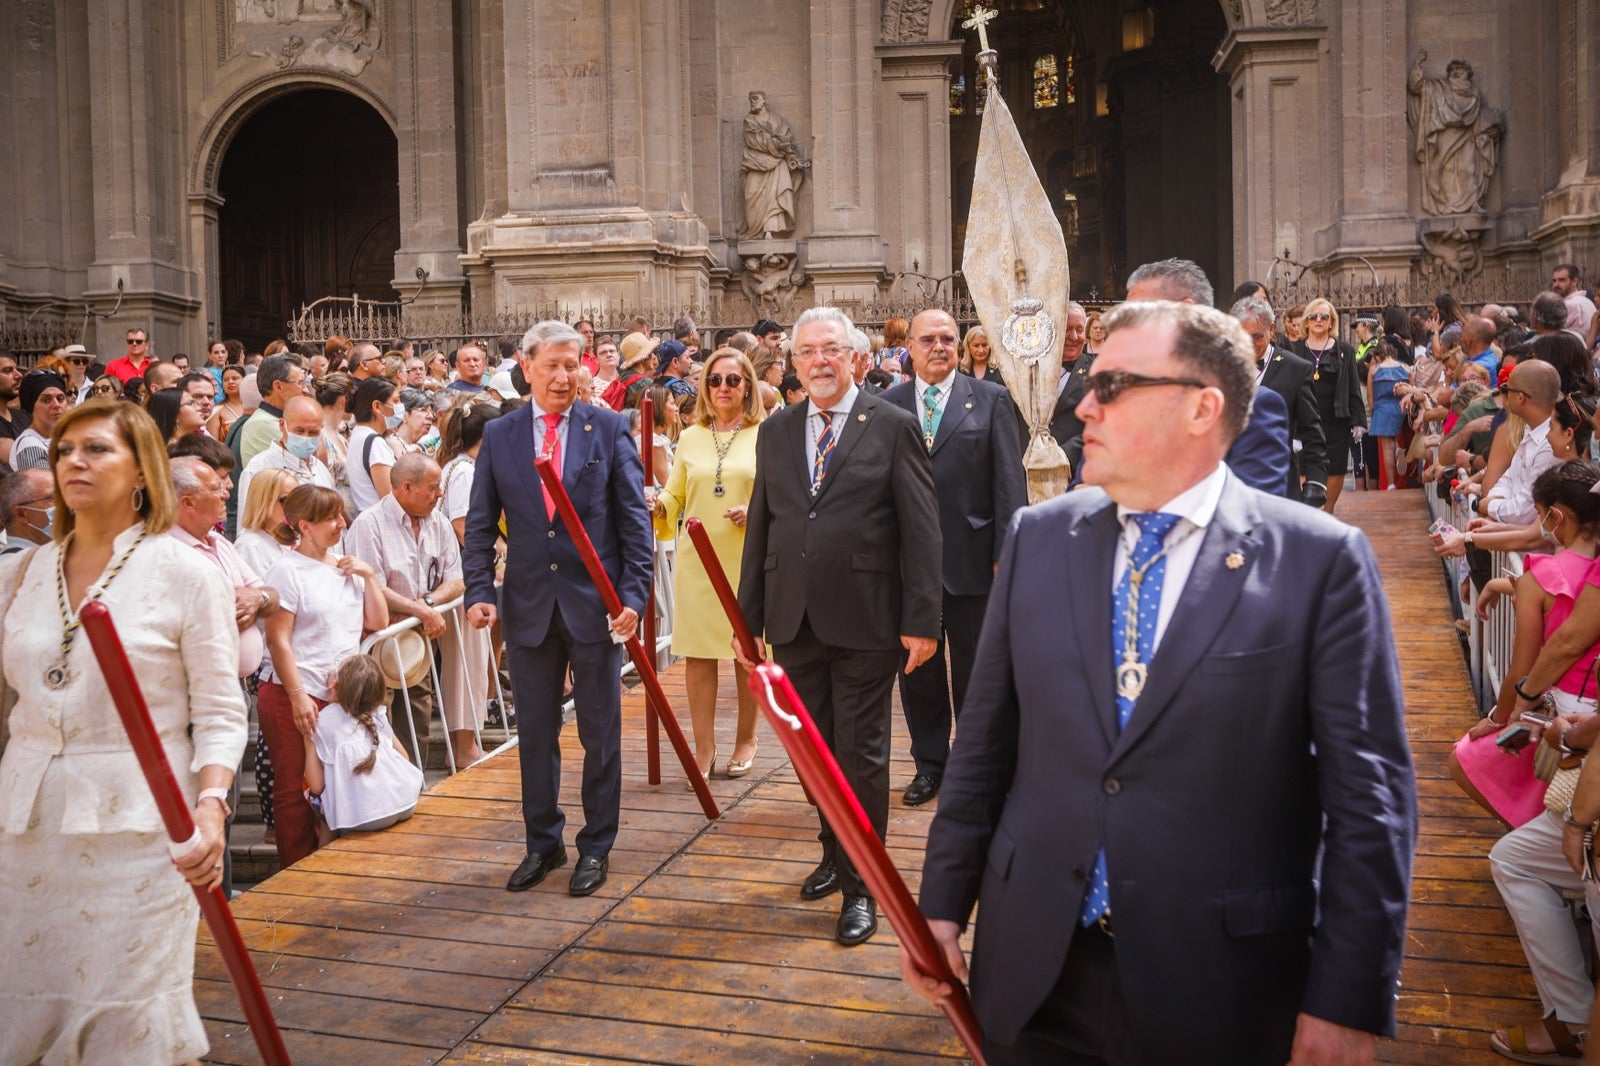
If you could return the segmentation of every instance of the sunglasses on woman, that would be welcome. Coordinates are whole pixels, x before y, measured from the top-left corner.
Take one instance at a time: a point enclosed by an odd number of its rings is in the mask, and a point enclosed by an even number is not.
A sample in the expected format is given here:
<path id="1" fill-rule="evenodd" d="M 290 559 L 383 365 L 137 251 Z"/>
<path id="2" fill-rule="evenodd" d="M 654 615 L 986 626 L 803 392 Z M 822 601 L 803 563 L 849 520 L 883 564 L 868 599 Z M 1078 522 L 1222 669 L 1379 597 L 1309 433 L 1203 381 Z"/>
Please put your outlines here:
<path id="1" fill-rule="evenodd" d="M 1318 312 L 1306 315 L 1305 318 L 1309 321 L 1325 321 L 1330 320 L 1330 314 Z"/>
<path id="2" fill-rule="evenodd" d="M 1198 388 L 1208 387 L 1205 382 L 1190 378 L 1153 377 L 1122 371 L 1100 371 L 1087 376 L 1084 381 L 1092 391 L 1098 403 L 1103 406 L 1111 404 L 1124 392 L 1130 389 L 1168 385 Z"/>
<path id="3" fill-rule="evenodd" d="M 739 388 L 745 383 L 742 375 L 737 373 L 719 374 L 714 373 L 706 376 L 705 381 L 706 385 L 711 388 L 718 388 L 725 385 L 730 388 Z"/>

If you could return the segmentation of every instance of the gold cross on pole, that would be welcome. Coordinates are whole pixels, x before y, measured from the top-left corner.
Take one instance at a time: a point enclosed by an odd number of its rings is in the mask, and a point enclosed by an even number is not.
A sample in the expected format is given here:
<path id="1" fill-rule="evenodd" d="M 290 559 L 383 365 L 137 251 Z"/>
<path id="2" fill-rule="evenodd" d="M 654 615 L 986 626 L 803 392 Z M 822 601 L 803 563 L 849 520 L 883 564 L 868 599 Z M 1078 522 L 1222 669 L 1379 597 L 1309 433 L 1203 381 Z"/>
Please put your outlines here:
<path id="1" fill-rule="evenodd" d="M 989 51 L 986 29 L 988 23 L 994 20 L 998 15 L 997 10 L 979 6 L 974 8 L 973 14 L 962 23 L 962 27 L 968 29 L 976 29 L 980 39 L 980 51 Z"/>

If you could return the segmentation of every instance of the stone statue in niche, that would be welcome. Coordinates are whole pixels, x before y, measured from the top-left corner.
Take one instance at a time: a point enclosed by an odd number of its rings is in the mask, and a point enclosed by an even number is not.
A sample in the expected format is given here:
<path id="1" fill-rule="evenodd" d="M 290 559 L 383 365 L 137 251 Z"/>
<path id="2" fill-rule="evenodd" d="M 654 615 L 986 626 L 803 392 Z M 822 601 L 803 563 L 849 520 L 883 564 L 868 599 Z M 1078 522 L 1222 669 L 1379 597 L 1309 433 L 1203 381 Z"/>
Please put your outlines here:
<path id="1" fill-rule="evenodd" d="M 750 107 L 743 124 L 743 156 L 739 165 L 746 223 L 740 233 L 741 238 L 769 239 L 793 234 L 795 226 L 796 194 L 811 161 L 802 159 L 794 131 L 786 120 L 767 110 L 765 93 L 753 90 L 749 95 Z"/>
<path id="2" fill-rule="evenodd" d="M 742 258 L 743 272 L 740 279 L 741 286 L 757 317 L 787 318 L 798 291 L 810 279 L 797 266 L 797 255 L 786 252 L 771 252 L 763 256 L 749 255 Z"/>
<path id="3" fill-rule="evenodd" d="M 1489 107 L 1484 92 L 1475 85 L 1473 67 L 1460 59 L 1451 59 L 1444 78 L 1426 78 L 1421 67 L 1428 54 L 1420 50 L 1408 74 L 1408 120 L 1413 132 L 1415 158 L 1422 166 L 1422 206 L 1429 215 L 1473 214 L 1482 210 L 1490 178 L 1495 172 L 1502 129 L 1501 115 Z"/>
<path id="4" fill-rule="evenodd" d="M 238 51 L 260 58 L 270 58 L 279 70 L 299 65 L 330 68 L 355 77 L 365 69 L 381 42 L 381 30 L 375 8 L 377 0 L 234 0 L 234 27 Z"/>

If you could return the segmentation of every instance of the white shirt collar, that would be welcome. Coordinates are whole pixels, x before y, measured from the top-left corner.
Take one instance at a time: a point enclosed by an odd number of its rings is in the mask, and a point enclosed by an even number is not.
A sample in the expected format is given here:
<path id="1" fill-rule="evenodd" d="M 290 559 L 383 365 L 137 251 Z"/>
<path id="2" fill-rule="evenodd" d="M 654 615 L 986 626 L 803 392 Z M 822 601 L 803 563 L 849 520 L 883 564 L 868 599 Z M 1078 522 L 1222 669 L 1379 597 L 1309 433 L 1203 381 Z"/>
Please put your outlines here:
<path id="1" fill-rule="evenodd" d="M 1199 529 L 1205 529 L 1213 518 L 1228 476 L 1228 467 L 1220 461 L 1211 473 L 1154 511 L 1177 515 Z M 1132 514 L 1143 513 L 1119 504 L 1117 509 L 1119 523 L 1126 527 Z"/>
<path id="2" fill-rule="evenodd" d="M 834 414 L 847 414 L 853 409 L 859 389 L 852 381 L 840 402 L 828 410 Z M 814 400 L 808 400 L 808 407 L 807 416 L 808 420 L 818 414 L 822 409 L 817 406 Z"/>

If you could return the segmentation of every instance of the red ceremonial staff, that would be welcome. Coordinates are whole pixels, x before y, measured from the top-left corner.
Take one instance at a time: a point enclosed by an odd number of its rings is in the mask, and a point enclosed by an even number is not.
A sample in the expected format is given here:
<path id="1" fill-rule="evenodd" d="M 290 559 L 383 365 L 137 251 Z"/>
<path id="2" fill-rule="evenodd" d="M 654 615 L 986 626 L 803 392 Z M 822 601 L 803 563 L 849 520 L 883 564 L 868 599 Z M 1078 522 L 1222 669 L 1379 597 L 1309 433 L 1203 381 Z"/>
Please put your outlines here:
<path id="1" fill-rule="evenodd" d="M 824 740 L 781 667 L 765 663 L 701 521 L 691 518 L 685 525 L 746 658 L 760 664 L 750 677 L 749 686 L 796 769 L 808 798 L 819 808 L 919 969 L 952 987 L 952 994 L 941 1003 L 941 1008 L 978 1066 L 984 1066 L 980 1029 L 965 987 L 952 972 L 929 927 Z"/>
<path id="2" fill-rule="evenodd" d="M 143 773 L 151 789 L 176 855 L 198 846 L 200 838 L 186 800 L 176 780 L 107 607 L 97 600 L 81 607 L 80 618 Z M 202 912 L 240 1000 L 253 1037 L 266 1066 L 290 1066 L 291 1061 L 252 962 L 220 885 L 208 888 L 192 885 Z"/>
<path id="3" fill-rule="evenodd" d="M 661 687 L 652 656 L 647 654 L 637 634 L 626 641 L 627 650 L 645 687 L 647 699 L 655 701 L 662 724 L 707 818 L 716 820 L 720 812 Z M 540 456 L 535 461 L 536 470 L 550 494 L 610 617 L 615 617 L 621 613 L 623 605 L 560 479 L 548 457 Z"/>
<path id="4" fill-rule="evenodd" d="M 648 490 L 654 483 L 654 402 L 648 394 L 641 398 L 641 430 L 640 447 L 645 486 Z M 650 785 L 659 785 L 661 780 L 659 732 L 659 712 L 653 700 L 647 695 L 646 701 L 647 779 Z M 641 624 L 644 645 L 653 663 L 658 663 L 655 582 L 652 578 L 651 590 Z"/>

